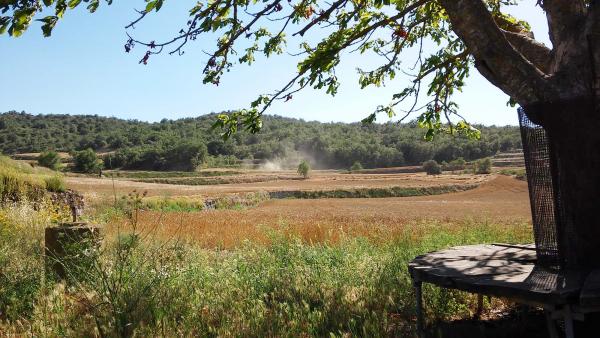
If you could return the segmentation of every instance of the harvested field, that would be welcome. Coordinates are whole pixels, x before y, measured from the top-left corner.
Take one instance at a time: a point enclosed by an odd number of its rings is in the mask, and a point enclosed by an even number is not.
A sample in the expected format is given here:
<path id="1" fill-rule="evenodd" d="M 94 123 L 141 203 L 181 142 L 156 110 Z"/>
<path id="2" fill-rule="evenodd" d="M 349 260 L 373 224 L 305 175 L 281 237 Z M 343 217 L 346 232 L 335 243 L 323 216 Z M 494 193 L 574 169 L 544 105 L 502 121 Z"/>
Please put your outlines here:
<path id="1" fill-rule="evenodd" d="M 400 167 L 377 168 L 373 169 L 363 169 L 350 172 L 353 174 L 388 174 L 407 173 L 411 173 L 424 172 L 423 166 L 404 166 Z"/>
<path id="2" fill-rule="evenodd" d="M 325 199 L 303 200 L 272 200 L 264 202 L 259 207 L 242 210 L 217 210 L 189 213 L 164 213 L 148 211 L 141 214 L 140 221 L 144 228 L 158 229 L 162 235 L 171 236 L 177 235 L 206 247 L 216 247 L 227 248 L 238 246 L 246 240 L 268 242 L 268 229 L 278 229 L 298 236 L 308 242 L 334 242 L 344 236 L 358 236 L 382 240 L 391 240 L 408 232 L 416 236 L 423 231 L 430 231 L 432 226 L 447 232 L 471 226 L 475 229 L 483 224 L 493 224 L 529 233 L 530 210 L 526 183 L 507 176 L 494 176 L 474 190 L 441 195 L 376 199 Z"/>
<path id="3" fill-rule="evenodd" d="M 290 179 L 279 179 L 263 182 L 209 185 L 178 185 L 159 183 L 138 182 L 129 180 L 113 180 L 109 178 L 75 177 L 66 177 L 69 188 L 82 192 L 92 198 L 97 197 L 126 194 L 134 190 L 147 191 L 149 196 L 212 196 L 225 194 L 262 191 L 272 192 L 277 191 L 324 191 L 338 189 L 349 189 L 403 187 L 428 187 L 444 185 L 477 185 L 493 177 L 492 175 L 459 175 L 449 174 L 434 176 L 429 176 L 423 173 L 403 174 L 343 174 L 332 171 L 315 171 L 309 179 L 304 180 L 285 172 L 274 172 L 269 175 L 289 175 Z M 254 175 L 267 175 L 263 172 L 243 174 L 250 177 Z M 234 177 L 239 175 L 230 175 Z"/>

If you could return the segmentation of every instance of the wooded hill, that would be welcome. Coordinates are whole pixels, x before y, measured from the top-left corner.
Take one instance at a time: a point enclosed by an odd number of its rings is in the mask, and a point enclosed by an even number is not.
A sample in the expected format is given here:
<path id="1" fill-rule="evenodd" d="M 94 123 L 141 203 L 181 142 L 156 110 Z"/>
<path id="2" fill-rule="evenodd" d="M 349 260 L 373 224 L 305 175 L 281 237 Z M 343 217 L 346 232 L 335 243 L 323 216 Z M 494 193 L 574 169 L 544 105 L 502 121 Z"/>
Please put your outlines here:
<path id="1" fill-rule="evenodd" d="M 211 126 L 215 120 L 215 114 L 175 120 L 164 119 L 155 123 L 87 115 L 34 115 L 12 111 L 0 114 L 0 151 L 5 154 L 37 152 L 52 150 L 66 152 L 91 148 L 99 152 L 113 152 L 109 160 L 105 160 L 105 166 L 113 168 L 159 170 L 190 170 L 200 164 L 220 159 L 266 159 L 284 158 L 292 156 L 309 158 L 314 168 L 347 168 L 357 161 L 367 168 L 409 165 L 418 165 L 427 160 L 448 161 L 461 157 L 469 161 L 493 155 L 497 152 L 521 147 L 519 129 L 513 126 L 501 127 L 476 126 L 483 132 L 480 140 L 472 140 L 457 136 L 440 135 L 432 142 L 423 141 L 424 131 L 414 122 L 403 124 L 390 123 L 366 125 L 359 123 L 320 123 L 276 116 L 264 116 L 263 130 L 257 134 L 239 132 L 226 141 L 221 138 L 218 130 L 212 130 Z"/>

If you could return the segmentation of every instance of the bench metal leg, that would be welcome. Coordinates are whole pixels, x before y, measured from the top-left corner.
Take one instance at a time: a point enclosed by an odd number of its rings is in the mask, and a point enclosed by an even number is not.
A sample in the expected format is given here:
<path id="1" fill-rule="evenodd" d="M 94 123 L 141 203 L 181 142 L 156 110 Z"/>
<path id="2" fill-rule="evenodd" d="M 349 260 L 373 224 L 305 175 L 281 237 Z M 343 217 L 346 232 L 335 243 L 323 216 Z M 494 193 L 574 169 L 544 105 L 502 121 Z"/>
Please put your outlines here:
<path id="1" fill-rule="evenodd" d="M 558 332 L 555 321 L 552 317 L 552 315 L 551 311 L 545 309 L 544 312 L 546 319 L 547 326 L 550 338 L 557 338 L 559 337 Z"/>
<path id="2" fill-rule="evenodd" d="M 573 314 L 570 307 L 570 306 L 567 305 L 564 310 L 565 331 L 566 337 L 569 338 L 574 338 L 574 333 Z"/>
<path id="3" fill-rule="evenodd" d="M 476 313 L 475 315 L 476 319 L 481 319 L 483 312 L 483 304 L 484 296 L 481 294 L 477 294 L 477 308 Z"/>
<path id="4" fill-rule="evenodd" d="M 424 328 L 423 315 L 422 292 L 422 282 L 414 280 L 413 284 L 415 292 L 416 302 L 416 319 L 417 333 L 418 337 L 423 338 L 424 336 Z"/>

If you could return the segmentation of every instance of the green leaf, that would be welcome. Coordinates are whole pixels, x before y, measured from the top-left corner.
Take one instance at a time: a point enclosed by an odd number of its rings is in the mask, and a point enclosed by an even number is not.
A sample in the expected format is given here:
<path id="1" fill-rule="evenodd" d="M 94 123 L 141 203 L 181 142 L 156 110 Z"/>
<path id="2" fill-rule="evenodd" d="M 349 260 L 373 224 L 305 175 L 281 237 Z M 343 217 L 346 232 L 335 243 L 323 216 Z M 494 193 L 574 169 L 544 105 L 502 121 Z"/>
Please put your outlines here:
<path id="1" fill-rule="evenodd" d="M 367 117 L 362 120 L 361 121 L 362 124 L 372 124 L 376 119 L 376 113 L 372 113 Z"/>
<path id="2" fill-rule="evenodd" d="M 50 37 L 52 32 L 52 30 L 56 24 L 58 20 L 58 16 L 49 16 L 36 20 L 44 23 L 41 28 L 43 33 L 44 37 Z"/>
<path id="3" fill-rule="evenodd" d="M 58 18 L 62 18 L 67 8 L 66 0 L 58 0 L 55 11 L 56 15 Z"/>
<path id="4" fill-rule="evenodd" d="M 50 6 L 54 3 L 54 0 L 44 0 L 43 2 L 45 6 L 49 7 Z"/>
<path id="5" fill-rule="evenodd" d="M 30 21 L 32 12 L 28 10 L 18 10 L 20 11 L 15 11 L 14 16 L 14 20 L 15 24 L 20 25 L 24 25 Z"/>
<path id="6" fill-rule="evenodd" d="M 88 6 L 87 7 L 87 8 L 90 13 L 94 13 L 97 9 L 99 5 L 99 0 L 92 0 Z"/>
<path id="7" fill-rule="evenodd" d="M 70 9 L 74 9 L 76 7 L 80 4 L 82 0 L 70 0 L 68 4 L 68 6 Z"/>
<path id="8" fill-rule="evenodd" d="M 8 26 L 10 22 L 10 17 L 0 17 L 0 35 L 5 33 L 8 28 Z"/>
<path id="9" fill-rule="evenodd" d="M 148 13 L 152 11 L 156 6 L 158 1 L 156 0 L 148 2 L 146 7 L 145 12 Z"/>
<path id="10" fill-rule="evenodd" d="M 22 34 L 24 29 L 21 27 L 12 24 L 8 30 L 9 35 L 15 37 L 20 37 Z"/>

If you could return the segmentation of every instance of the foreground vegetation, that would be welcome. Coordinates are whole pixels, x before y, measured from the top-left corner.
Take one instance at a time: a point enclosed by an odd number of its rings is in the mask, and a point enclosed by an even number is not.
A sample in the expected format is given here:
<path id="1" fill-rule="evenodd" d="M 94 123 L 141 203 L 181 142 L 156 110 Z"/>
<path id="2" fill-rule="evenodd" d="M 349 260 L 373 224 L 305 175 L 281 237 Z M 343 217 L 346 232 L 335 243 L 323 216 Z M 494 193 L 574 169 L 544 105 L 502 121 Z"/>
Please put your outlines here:
<path id="1" fill-rule="evenodd" d="M 240 131 L 224 142 L 218 131 L 210 129 L 216 118 L 215 114 L 176 120 L 164 120 L 154 123 L 94 116 L 40 115 L 12 112 L 0 114 L 0 152 L 7 154 L 37 152 L 51 150 L 67 152 L 91 148 L 98 152 L 116 151 L 109 156 L 104 157 L 104 169 L 120 168 L 142 170 L 189 170 L 198 165 L 209 167 L 239 165 L 242 160 L 254 160 L 293 159 L 290 166 L 295 168 L 302 158 L 308 157 L 314 169 L 337 168 L 349 169 L 356 161 L 366 168 L 385 167 L 407 165 L 420 165 L 427 160 L 434 159 L 439 162 L 448 162 L 459 157 L 469 161 L 493 155 L 497 152 L 520 147 L 520 135 L 517 127 L 493 127 L 477 126 L 482 132 L 482 140 L 471 140 L 463 137 L 437 136 L 435 142 L 422 141 L 424 131 L 413 122 L 401 125 L 393 123 L 367 125 L 338 123 L 320 123 L 273 116 L 263 116 L 263 127 L 259 135 Z"/>
<path id="2" fill-rule="evenodd" d="M 336 241 L 308 242 L 285 230 L 285 219 L 279 228 L 264 227 L 260 230 L 268 241 L 256 241 L 252 238 L 227 250 L 200 246 L 176 236 L 164 237 L 156 235 L 156 229 L 164 226 L 159 218 L 155 227 L 137 227 L 137 212 L 122 213 L 118 208 L 103 209 L 101 218 L 110 218 L 112 223 L 120 226 L 106 228 L 103 247 L 85 256 L 93 262 L 84 266 L 70 265 L 71 283 L 57 283 L 44 270 L 42 245 L 44 227 L 57 218 L 55 213 L 42 209 L 34 210 L 28 203 L 5 207 L 0 210 L 0 263 L 4 267 L 0 276 L 0 331 L 15 335 L 27 334 L 47 336 L 109 336 L 154 335 L 158 332 L 167 336 L 289 336 L 312 335 L 403 336 L 412 334 L 414 327 L 412 290 L 406 267 L 409 260 L 420 253 L 453 245 L 488 242 L 522 242 L 530 240 L 529 226 L 525 224 L 500 225 L 465 221 L 459 224 L 442 223 L 437 221 L 415 221 L 393 236 L 383 234 L 373 237 L 341 236 Z M 430 288 L 425 291 L 429 318 L 457 318 L 471 316 L 475 300 L 467 294 Z M 134 199 L 129 205 L 134 208 L 138 202 Z"/>

